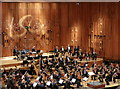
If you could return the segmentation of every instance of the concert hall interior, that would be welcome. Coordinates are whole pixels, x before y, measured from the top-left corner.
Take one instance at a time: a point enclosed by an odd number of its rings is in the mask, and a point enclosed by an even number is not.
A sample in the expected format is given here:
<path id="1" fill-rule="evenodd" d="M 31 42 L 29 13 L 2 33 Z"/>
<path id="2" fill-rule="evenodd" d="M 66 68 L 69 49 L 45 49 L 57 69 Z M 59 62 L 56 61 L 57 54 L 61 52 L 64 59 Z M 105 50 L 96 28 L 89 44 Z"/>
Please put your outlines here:
<path id="1" fill-rule="evenodd" d="M 72 89 L 99 89 L 97 88 L 106 89 L 104 88 L 118 89 L 120 86 L 120 66 L 119 43 L 119 34 L 120 28 L 119 26 L 120 22 L 119 18 L 120 14 L 120 2 L 25 2 L 21 2 L 16 2 L 0 2 L 0 75 L 1 73 L 0 80 L 0 88 L 3 89 Z"/>

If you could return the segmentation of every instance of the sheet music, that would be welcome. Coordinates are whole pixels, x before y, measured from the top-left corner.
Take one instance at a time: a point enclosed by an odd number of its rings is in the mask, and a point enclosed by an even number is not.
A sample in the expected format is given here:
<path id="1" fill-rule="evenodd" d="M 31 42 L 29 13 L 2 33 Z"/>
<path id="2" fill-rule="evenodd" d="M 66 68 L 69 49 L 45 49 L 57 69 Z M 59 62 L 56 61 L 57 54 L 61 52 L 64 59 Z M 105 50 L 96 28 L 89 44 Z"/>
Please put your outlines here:
<path id="1" fill-rule="evenodd" d="M 52 81 L 49 81 L 45 84 L 48 86 L 50 86 L 51 82 Z"/>
<path id="2" fill-rule="evenodd" d="M 89 75 L 94 75 L 96 74 L 92 72 L 88 72 Z"/>
<path id="3" fill-rule="evenodd" d="M 86 81 L 89 79 L 86 77 L 84 77 L 83 80 Z"/>
<path id="4" fill-rule="evenodd" d="M 36 87 L 37 86 L 37 82 L 35 82 L 34 84 L 33 82 L 33 87 Z"/>
<path id="5" fill-rule="evenodd" d="M 62 78 L 61 80 L 60 78 L 59 83 L 62 84 L 63 82 Z"/>
<path id="6" fill-rule="evenodd" d="M 73 77 L 71 81 L 74 83 L 76 82 L 76 79 L 74 78 Z"/>

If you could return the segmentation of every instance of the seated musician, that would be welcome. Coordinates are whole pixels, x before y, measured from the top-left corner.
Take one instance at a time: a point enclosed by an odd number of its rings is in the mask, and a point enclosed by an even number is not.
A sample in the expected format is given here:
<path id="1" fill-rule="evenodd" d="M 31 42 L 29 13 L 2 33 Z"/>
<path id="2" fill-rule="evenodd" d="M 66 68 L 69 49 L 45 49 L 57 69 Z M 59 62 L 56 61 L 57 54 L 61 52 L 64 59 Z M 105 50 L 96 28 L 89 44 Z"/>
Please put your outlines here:
<path id="1" fill-rule="evenodd" d="M 118 80 L 118 74 L 116 72 L 113 74 L 113 78 L 114 84 L 116 81 L 117 78 Z"/>
<path id="2" fill-rule="evenodd" d="M 58 46 L 56 46 L 54 50 L 55 53 L 58 53 L 59 49 L 58 51 Z"/>
<path id="3" fill-rule="evenodd" d="M 51 89 L 59 89 L 59 88 L 56 81 L 55 80 L 54 78 L 51 82 Z"/>
<path id="4" fill-rule="evenodd" d="M 74 47 L 74 51 L 73 55 L 77 55 L 79 50 L 80 49 L 76 46 Z"/>
<path id="5" fill-rule="evenodd" d="M 60 52 L 64 54 L 64 48 L 63 46 L 60 48 Z"/>
<path id="6" fill-rule="evenodd" d="M 80 61 L 82 61 L 83 57 L 83 53 L 81 49 L 80 48 L 79 57 Z"/>
<path id="7" fill-rule="evenodd" d="M 116 68 L 113 75 L 113 80 L 115 84 L 116 80 L 116 79 L 120 79 L 120 70 L 117 68 Z"/>
<path id="8" fill-rule="evenodd" d="M 97 54 L 94 50 L 92 53 L 92 60 L 96 60 L 97 58 Z"/>
<path id="9" fill-rule="evenodd" d="M 6 79 L 7 89 L 14 89 L 14 82 L 15 82 L 12 76 L 10 76 Z"/>
<path id="10" fill-rule="evenodd" d="M 59 86 L 61 86 L 65 85 L 64 81 L 66 81 L 61 77 L 58 82 Z"/>
<path id="11" fill-rule="evenodd" d="M 64 63 L 63 58 L 61 56 L 59 59 L 58 57 L 59 65 L 59 66 L 63 67 Z"/>
<path id="12" fill-rule="evenodd" d="M 70 88 L 74 89 L 71 85 L 70 79 L 69 81 L 68 79 L 65 83 L 64 88 L 62 89 L 66 89 L 66 88 L 70 89 Z"/>
<path id="13" fill-rule="evenodd" d="M 83 85 L 80 84 L 81 80 L 79 73 L 75 72 L 75 74 L 73 73 L 72 72 L 70 78 L 71 84 L 75 85 L 73 84 L 77 84 L 77 88 L 80 88 L 78 87 Z M 79 77 L 78 78 L 78 76 L 79 76 Z"/>
<path id="14" fill-rule="evenodd" d="M 77 79 L 76 84 L 77 82 L 77 88 L 79 88 L 79 86 L 82 86 L 81 81 L 81 73 L 79 71 L 81 70 L 77 71 L 76 76 L 77 74 Z"/>
<path id="15" fill-rule="evenodd" d="M 100 82 L 104 82 L 103 81 L 105 75 L 105 73 L 104 69 L 100 72 L 98 72 L 98 78 Z"/>
<path id="16" fill-rule="evenodd" d="M 116 67 L 119 71 L 120 69 L 120 67 L 118 63 L 116 66 Z"/>
<path id="17" fill-rule="evenodd" d="M 95 61 L 92 65 L 92 68 L 95 68 L 97 64 L 96 63 Z"/>
<path id="18" fill-rule="evenodd" d="M 42 65 L 43 64 L 48 66 L 48 62 L 49 62 L 48 58 L 44 58 L 42 61 Z"/>
<path id="19" fill-rule="evenodd" d="M 84 69 L 85 67 L 88 71 L 89 70 L 89 66 L 88 62 L 85 62 L 84 65 Z"/>
<path id="20" fill-rule="evenodd" d="M 82 76 L 85 77 L 89 77 L 88 73 L 85 67 L 82 71 Z"/>
<path id="21" fill-rule="evenodd" d="M 92 70 L 95 75 L 93 75 L 91 76 L 92 80 L 96 80 L 96 78 L 98 74 L 98 69 L 97 68 L 93 68 L 93 70 Z"/>
<path id="22" fill-rule="evenodd" d="M 58 47 L 57 45 L 54 50 L 55 56 L 56 57 L 60 56 L 59 55 L 59 52 Z"/>
<path id="23" fill-rule="evenodd" d="M 45 84 L 45 82 L 43 81 L 40 82 L 39 81 L 36 87 L 36 89 L 46 89 Z"/>
<path id="24" fill-rule="evenodd" d="M 108 82 L 112 81 L 112 74 L 109 72 L 108 72 L 105 77 L 105 81 L 107 85 L 111 84 Z"/>
<path id="25" fill-rule="evenodd" d="M 26 63 L 28 67 L 29 63 L 27 60 L 27 58 L 26 56 L 23 60 L 23 65 L 24 67 Z"/>
<path id="26" fill-rule="evenodd" d="M 32 52 L 33 52 L 37 51 L 35 50 L 35 46 L 32 47 Z"/>
<path id="27" fill-rule="evenodd" d="M 85 52 L 85 57 L 86 61 L 89 60 L 90 60 L 90 56 L 89 52 Z"/>
<path id="28" fill-rule="evenodd" d="M 56 70 L 53 74 L 53 78 L 57 80 L 58 82 L 60 78 L 60 77 L 58 72 Z"/>
<path id="29" fill-rule="evenodd" d="M 70 62 L 70 58 L 67 54 L 66 56 L 65 63 L 68 65 Z"/>
<path id="30" fill-rule="evenodd" d="M 67 47 L 67 51 L 70 55 L 72 51 L 70 45 L 69 47 L 69 43 Z"/>

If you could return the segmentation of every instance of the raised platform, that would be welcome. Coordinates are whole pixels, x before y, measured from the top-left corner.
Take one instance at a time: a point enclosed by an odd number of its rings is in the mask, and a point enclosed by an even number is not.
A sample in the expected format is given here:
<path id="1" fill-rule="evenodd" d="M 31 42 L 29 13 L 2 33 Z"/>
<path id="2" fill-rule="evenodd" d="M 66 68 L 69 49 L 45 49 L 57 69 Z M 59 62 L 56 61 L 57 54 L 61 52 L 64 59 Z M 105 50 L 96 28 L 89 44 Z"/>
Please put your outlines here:
<path id="1" fill-rule="evenodd" d="M 24 62 L 21 60 L 18 61 L 17 59 L 13 59 L 17 57 L 15 56 L 10 56 L 8 57 L 1 57 L 0 60 L 0 66 L 3 70 L 3 68 L 8 68 L 9 66 L 9 68 L 17 66 L 22 66 L 20 65 Z M 97 58 L 97 60 L 91 60 L 87 61 L 85 60 L 81 61 L 77 60 L 79 64 L 80 63 L 82 65 L 84 65 L 84 63 L 88 62 L 89 66 L 93 66 L 91 65 L 95 62 L 97 62 L 95 63 L 99 65 L 103 63 L 103 58 Z M 48 53 L 44 53 L 43 56 L 48 56 L 53 54 Z"/>

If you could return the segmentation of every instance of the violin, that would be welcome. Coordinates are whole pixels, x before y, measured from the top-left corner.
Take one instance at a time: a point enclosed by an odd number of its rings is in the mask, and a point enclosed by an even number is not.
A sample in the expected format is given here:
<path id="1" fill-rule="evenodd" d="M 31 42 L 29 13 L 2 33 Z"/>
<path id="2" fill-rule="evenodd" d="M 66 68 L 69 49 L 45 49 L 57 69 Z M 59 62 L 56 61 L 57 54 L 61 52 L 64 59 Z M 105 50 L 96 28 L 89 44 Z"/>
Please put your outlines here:
<path id="1" fill-rule="evenodd" d="M 79 71 L 77 74 L 77 78 L 80 79 L 81 79 L 81 75 Z"/>

